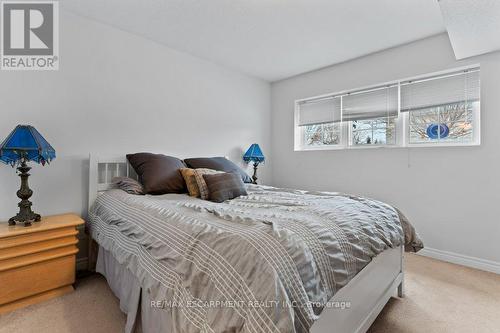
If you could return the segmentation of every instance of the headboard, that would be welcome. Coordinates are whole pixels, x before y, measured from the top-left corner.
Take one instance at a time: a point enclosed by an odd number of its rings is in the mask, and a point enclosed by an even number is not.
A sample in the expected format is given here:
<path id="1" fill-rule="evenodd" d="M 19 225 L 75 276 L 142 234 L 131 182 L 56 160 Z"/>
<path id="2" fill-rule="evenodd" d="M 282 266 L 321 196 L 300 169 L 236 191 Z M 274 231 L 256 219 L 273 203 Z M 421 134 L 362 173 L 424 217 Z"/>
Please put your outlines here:
<path id="1" fill-rule="evenodd" d="M 89 192 L 88 209 L 90 209 L 99 194 L 114 187 L 111 181 L 115 177 L 129 177 L 137 180 L 138 176 L 128 162 L 125 155 L 120 156 L 102 157 L 93 154 L 89 154 Z M 229 159 L 227 156 L 224 157 Z"/>
<path id="2" fill-rule="evenodd" d="M 89 154 L 89 195 L 88 210 L 90 208 L 99 194 L 114 187 L 111 180 L 115 177 L 129 177 L 137 180 L 137 175 L 128 162 L 125 156 L 106 157 L 104 158 Z"/>

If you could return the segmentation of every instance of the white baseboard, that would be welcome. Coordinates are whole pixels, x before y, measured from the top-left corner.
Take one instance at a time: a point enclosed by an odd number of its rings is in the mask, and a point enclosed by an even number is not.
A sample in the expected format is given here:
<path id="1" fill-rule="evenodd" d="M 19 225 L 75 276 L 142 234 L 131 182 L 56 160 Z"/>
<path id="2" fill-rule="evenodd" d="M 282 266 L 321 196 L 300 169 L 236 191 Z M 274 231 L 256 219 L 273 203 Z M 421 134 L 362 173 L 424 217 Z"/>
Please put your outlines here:
<path id="1" fill-rule="evenodd" d="M 419 255 L 425 256 L 444 261 L 465 266 L 495 273 L 500 274 L 500 263 L 498 262 L 478 258 L 455 253 L 436 249 L 430 248 L 425 248 L 418 252 Z"/>

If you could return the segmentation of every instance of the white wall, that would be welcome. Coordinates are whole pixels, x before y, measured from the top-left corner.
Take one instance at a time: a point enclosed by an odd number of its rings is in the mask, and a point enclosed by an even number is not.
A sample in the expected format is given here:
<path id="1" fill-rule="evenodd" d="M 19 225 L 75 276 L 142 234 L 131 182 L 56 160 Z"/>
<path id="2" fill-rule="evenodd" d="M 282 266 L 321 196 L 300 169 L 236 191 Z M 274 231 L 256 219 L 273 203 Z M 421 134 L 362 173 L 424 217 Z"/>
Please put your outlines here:
<path id="1" fill-rule="evenodd" d="M 499 241 L 500 237 L 500 179 L 499 175 L 500 159 L 500 52 L 456 62 L 447 35 L 443 34 L 417 42 L 281 81 L 272 84 L 272 126 L 271 130 L 273 169 L 272 176 L 273 185 L 300 188 L 346 192 L 377 198 L 399 207 L 412 221 L 428 247 L 493 261 L 500 263 Z M 482 143 L 479 147 L 370 149 L 343 151 L 319 151 L 293 152 L 294 100 L 438 71 L 476 63 L 481 63 L 482 98 L 481 105 Z"/>
<path id="2" fill-rule="evenodd" d="M 239 161 L 245 149 L 253 142 L 260 143 L 265 153 L 270 152 L 270 85 L 262 80 L 245 76 L 183 53 L 178 52 L 142 38 L 62 11 L 60 26 L 60 70 L 52 72 L 0 72 L 0 142 L 18 124 L 26 123 L 34 125 L 56 149 L 58 157 L 50 166 L 35 167 L 30 178 L 30 183 L 35 192 L 33 198 L 34 210 L 44 215 L 66 212 L 86 214 L 88 183 L 88 152 L 116 155 L 139 151 L 155 151 L 182 157 L 205 156 L 229 156 L 232 160 Z M 18 199 L 15 194 L 19 186 L 19 179 L 12 168 L 0 165 L 0 217 L 3 221 L 16 213 Z M 270 164 L 266 164 L 258 170 L 264 183 L 270 179 Z"/>

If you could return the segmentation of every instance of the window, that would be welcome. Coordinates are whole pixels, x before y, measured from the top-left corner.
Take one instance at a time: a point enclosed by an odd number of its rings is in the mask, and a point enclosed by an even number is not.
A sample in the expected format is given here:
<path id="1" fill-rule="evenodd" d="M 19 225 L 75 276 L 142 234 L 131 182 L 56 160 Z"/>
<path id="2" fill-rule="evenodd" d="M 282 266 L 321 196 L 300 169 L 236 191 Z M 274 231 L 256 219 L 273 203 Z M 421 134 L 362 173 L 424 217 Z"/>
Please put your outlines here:
<path id="1" fill-rule="evenodd" d="M 350 125 L 349 146 L 355 146 L 370 145 L 375 146 L 394 145 L 396 136 L 395 130 L 395 120 L 398 116 L 399 112 L 398 107 L 398 86 L 388 86 L 360 92 L 349 93 L 342 97 L 342 121 Z"/>
<path id="2" fill-rule="evenodd" d="M 341 124 L 341 99 L 334 97 L 321 98 L 313 99 L 299 103 L 299 111 L 297 114 L 297 119 L 300 135 L 300 146 L 310 148 L 338 146 L 341 142 L 342 133 Z"/>
<path id="3" fill-rule="evenodd" d="M 479 70 L 455 73 L 431 79 L 414 82 L 410 81 L 401 85 L 401 112 L 408 115 L 408 144 L 413 145 L 426 144 L 430 145 L 449 144 L 473 144 L 475 140 L 474 129 L 478 129 L 479 125 L 478 121 L 480 93 L 479 82 Z"/>
<path id="4" fill-rule="evenodd" d="M 295 119 L 295 150 L 338 149 L 377 147 L 443 146 L 456 145 L 479 145 L 480 83 L 479 68 L 469 68 L 444 74 L 404 80 L 366 89 L 345 92 L 297 101 Z"/>
<path id="5" fill-rule="evenodd" d="M 304 144 L 308 146 L 321 146 L 340 145 L 340 124 L 331 122 L 331 123 L 318 124 L 308 125 L 305 126 L 303 131 L 304 139 Z"/>
<path id="6" fill-rule="evenodd" d="M 395 118 L 377 118 L 379 119 L 365 120 L 359 120 L 351 122 L 351 145 L 355 146 L 366 145 L 396 145 Z"/>
<path id="7" fill-rule="evenodd" d="M 470 143 L 474 141 L 473 129 L 474 119 L 474 114 L 478 114 L 479 104 L 476 102 L 469 103 L 461 102 L 460 103 L 448 104 L 414 111 L 409 114 L 409 144 L 415 144 L 439 142 L 458 143 Z"/>

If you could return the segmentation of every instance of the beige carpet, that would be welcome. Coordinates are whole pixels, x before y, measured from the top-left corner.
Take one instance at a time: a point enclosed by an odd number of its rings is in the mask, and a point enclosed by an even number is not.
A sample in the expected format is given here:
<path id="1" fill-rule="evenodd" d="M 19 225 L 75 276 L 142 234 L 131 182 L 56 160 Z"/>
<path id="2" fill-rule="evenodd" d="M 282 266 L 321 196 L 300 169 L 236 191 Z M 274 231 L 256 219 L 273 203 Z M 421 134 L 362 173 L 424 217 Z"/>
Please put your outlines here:
<path id="1" fill-rule="evenodd" d="M 418 333 L 463 332 L 500 333 L 500 275 L 475 270 L 414 255 L 408 255 L 406 259 L 406 297 L 402 299 L 391 299 L 371 328 L 369 333 L 397 333 L 401 332 Z M 99 276 L 93 276 L 79 281 L 75 292 L 66 296 L 0 316 L 0 332 L 47 333 L 73 332 L 114 333 L 122 332 L 125 322 L 125 316 L 120 312 L 118 301 L 112 294 L 103 278 Z"/>

